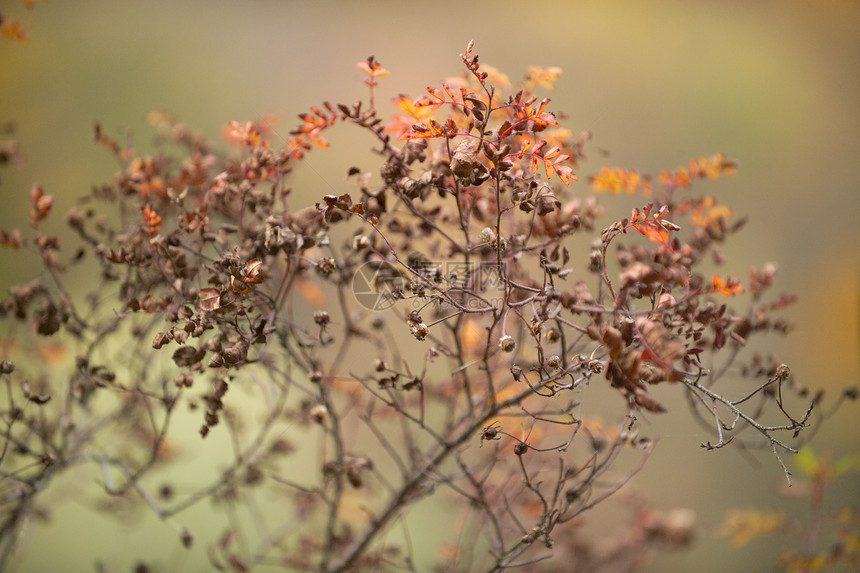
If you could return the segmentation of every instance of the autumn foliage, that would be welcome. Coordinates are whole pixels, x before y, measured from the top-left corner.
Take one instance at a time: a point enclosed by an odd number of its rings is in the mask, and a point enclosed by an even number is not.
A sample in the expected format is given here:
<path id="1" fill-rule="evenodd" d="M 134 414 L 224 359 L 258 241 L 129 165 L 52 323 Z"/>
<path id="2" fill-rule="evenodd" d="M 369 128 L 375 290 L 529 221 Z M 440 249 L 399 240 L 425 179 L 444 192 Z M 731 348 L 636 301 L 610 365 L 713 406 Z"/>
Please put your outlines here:
<path id="1" fill-rule="evenodd" d="M 777 267 L 769 263 L 742 276 L 719 251 L 745 222 L 714 197 L 693 192 L 698 180 L 730 176 L 739 164 L 718 152 L 653 176 L 623 167 L 599 167 L 583 178 L 590 133 L 571 134 L 545 95 L 562 70 L 534 67 L 517 87 L 501 72 L 481 64 L 470 43 L 460 58 L 465 74 L 428 87 L 416 97 L 396 95 L 393 118 L 383 118 L 375 102 L 389 72 L 373 57 L 358 63 L 370 94 L 366 102 L 314 105 L 281 138 L 272 118 L 228 123 L 225 153 L 170 115 L 154 112 L 149 120 L 165 139 L 165 152 L 142 157 L 96 125 L 94 141 L 121 166 L 113 180 L 97 187 L 64 217 L 79 245 L 67 248 L 47 227 L 54 201 L 39 185 L 32 188 L 28 231 L 0 230 L 3 249 L 23 249 L 39 258 L 44 274 L 11 289 L 0 306 L 7 328 L 2 367 L 3 515 L 0 563 L 10 563 L 19 535 L 53 476 L 83 469 L 105 497 L 153 512 L 189 551 L 202 544 L 213 568 L 237 572 L 272 566 L 293 571 L 554 571 L 561 567 L 589 570 L 641 562 L 641 554 L 654 545 L 684 546 L 691 541 L 692 519 L 684 510 L 658 511 L 636 496 L 612 540 L 597 545 L 580 523 L 621 489 L 643 465 L 657 442 L 643 430 L 641 419 L 669 410 L 660 395 L 686 395 L 693 411 L 715 436 L 701 447 L 716 451 L 737 439 L 746 449 L 761 449 L 790 478 L 785 458 L 796 453 L 812 421 L 820 421 L 822 394 L 809 391 L 775 357 L 744 352 L 751 338 L 792 328 L 778 313 L 795 298 L 771 293 Z M 380 164 L 345 172 L 349 187 L 304 203 L 288 182 L 311 150 L 328 148 L 327 131 L 349 127 L 370 136 Z M 198 475 L 196 490 L 177 495 L 178 484 L 158 481 L 162 471 L 182 463 L 184 447 L 215 439 L 233 454 L 216 476 Z M 449 534 L 430 562 L 415 563 L 423 525 L 409 516 L 429 498 L 443 508 Z M 184 520 L 187 510 L 207 499 L 224 519 L 222 536 L 203 540 Z M 608 216 L 598 200 L 601 192 L 631 195 L 632 210 Z M 57 340 L 71 359 L 67 369 L 36 358 L 47 340 Z M 81 295 L 62 277 L 78 265 L 93 275 Z M 600 410 L 591 394 L 605 387 L 617 394 L 613 410 Z M 179 433 L 181 419 L 193 419 L 197 433 Z"/>

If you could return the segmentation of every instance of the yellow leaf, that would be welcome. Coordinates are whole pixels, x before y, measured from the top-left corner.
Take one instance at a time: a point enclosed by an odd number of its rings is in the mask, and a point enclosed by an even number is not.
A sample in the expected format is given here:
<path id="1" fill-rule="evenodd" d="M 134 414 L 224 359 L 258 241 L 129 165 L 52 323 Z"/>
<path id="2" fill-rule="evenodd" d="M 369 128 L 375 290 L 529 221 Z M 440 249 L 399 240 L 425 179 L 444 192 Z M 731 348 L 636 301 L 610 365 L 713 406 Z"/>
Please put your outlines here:
<path id="1" fill-rule="evenodd" d="M 733 509 L 727 512 L 720 530 L 722 535 L 731 536 L 734 547 L 741 547 L 753 539 L 778 529 L 785 523 L 785 515 L 754 509 Z"/>

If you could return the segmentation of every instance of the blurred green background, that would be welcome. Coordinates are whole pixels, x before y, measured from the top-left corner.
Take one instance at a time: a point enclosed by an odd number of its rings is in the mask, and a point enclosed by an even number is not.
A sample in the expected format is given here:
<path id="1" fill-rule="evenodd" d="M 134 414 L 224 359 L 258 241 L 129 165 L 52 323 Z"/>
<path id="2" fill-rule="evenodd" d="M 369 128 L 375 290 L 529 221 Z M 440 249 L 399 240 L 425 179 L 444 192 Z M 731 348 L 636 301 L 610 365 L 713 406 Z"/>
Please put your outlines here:
<path id="1" fill-rule="evenodd" d="M 216 140 L 228 120 L 252 120 L 272 111 L 281 114 L 280 128 L 287 130 L 297 114 L 324 100 L 349 103 L 367 95 L 356 62 L 374 54 L 392 75 L 381 80 L 377 101 L 403 93 L 419 96 L 425 87 L 462 71 L 458 55 L 472 39 L 480 58 L 517 80 L 529 65 L 560 66 L 564 71 L 553 95 L 553 109 L 568 113 L 567 128 L 594 131 L 591 161 L 579 170 L 581 193 L 589 193 L 585 177 L 603 164 L 628 166 L 649 173 L 683 164 L 690 158 L 721 151 L 741 164 L 738 174 L 707 188 L 750 220 L 744 231 L 727 245 L 728 274 L 744 277 L 750 266 L 778 260 L 780 270 L 776 290 L 798 292 L 801 301 L 786 313 L 799 327 L 788 339 L 772 338 L 770 346 L 806 385 L 827 388 L 831 401 L 844 385 L 857 383 L 860 366 L 858 307 L 860 300 L 860 159 L 860 4 L 856 0 L 819 2 L 678 1 L 564 2 L 394 2 L 167 1 L 127 2 L 39 2 L 29 11 L 19 2 L 0 3 L 4 16 L 21 20 L 30 37 L 29 43 L 0 42 L 0 122 L 14 121 L 23 161 L 0 172 L 0 228 L 25 226 L 28 191 L 35 181 L 57 197 L 56 213 L 63 213 L 94 184 L 108 180 L 117 167 L 107 152 L 92 143 L 92 123 L 99 120 L 110 136 L 132 132 L 137 149 L 150 149 L 154 135 L 144 119 L 149 110 L 169 111 Z M 661 442 L 636 486 L 660 507 L 686 506 L 697 510 L 700 541 L 690 553 L 652 555 L 649 571 L 771 571 L 780 543 L 759 542 L 731 552 L 728 539 L 713 537 L 726 508 L 756 505 L 806 515 L 802 501 L 777 498 L 772 489 L 783 480 L 779 466 L 765 451 L 756 466 L 731 449 L 706 453 L 697 445 L 714 437 L 692 424 L 681 400 L 664 387 L 656 393 L 675 413 L 648 421 Z M 111 563 L 124 563 L 121 534 L 102 546 L 77 527 L 54 527 L 30 531 L 23 566 L 32 570 L 90 570 L 96 554 L 118 555 Z M 312 152 L 295 179 L 294 190 L 309 202 L 330 191 L 326 181 L 341 191 L 347 167 L 358 162 L 365 169 L 375 169 L 364 150 L 370 140 L 346 126 L 331 134 L 332 149 Z M 836 455 L 860 448 L 858 406 L 852 403 L 819 432 L 812 446 Z M 0 250 L 0 284 L 7 285 L 35 272 L 18 254 Z M 830 491 L 828 502 L 837 505 L 860 499 L 860 486 L 855 478 Z M 74 524 L 80 517 L 62 514 Z"/>

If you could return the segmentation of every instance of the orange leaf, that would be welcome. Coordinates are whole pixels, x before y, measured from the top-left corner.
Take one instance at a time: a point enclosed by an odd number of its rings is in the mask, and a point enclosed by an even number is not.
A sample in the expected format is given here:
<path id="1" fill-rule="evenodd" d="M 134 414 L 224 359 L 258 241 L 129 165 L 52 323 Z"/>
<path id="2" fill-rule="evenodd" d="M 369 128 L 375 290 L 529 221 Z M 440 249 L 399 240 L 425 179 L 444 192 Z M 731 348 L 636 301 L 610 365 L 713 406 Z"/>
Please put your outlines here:
<path id="1" fill-rule="evenodd" d="M 31 212 L 30 210 L 31 223 L 34 228 L 49 214 L 53 204 L 53 196 L 44 194 L 42 186 L 38 184 L 34 184 L 31 189 L 30 195 L 31 201 Z"/>
<path id="2" fill-rule="evenodd" d="M 666 244 L 669 242 L 669 233 L 662 226 L 653 220 L 649 221 L 640 221 L 631 225 L 650 240 L 657 243 Z"/>
<path id="3" fill-rule="evenodd" d="M 740 294 L 744 292 L 739 280 L 734 278 L 728 277 L 725 281 L 718 275 L 714 274 L 712 278 L 712 287 L 711 292 L 725 296 L 731 296 L 735 294 Z"/>
<path id="4" fill-rule="evenodd" d="M 408 96 L 402 95 L 394 100 L 395 105 L 412 119 L 417 120 L 423 119 L 429 117 L 432 113 L 434 109 L 441 105 L 432 101 L 426 97 L 422 97 L 412 101 Z"/>
<path id="5" fill-rule="evenodd" d="M 253 147 L 259 144 L 260 140 L 260 133 L 253 122 L 247 122 L 243 125 L 235 121 L 230 121 L 225 133 L 227 139 L 237 142 L 248 147 Z M 309 121 L 306 118 L 309 114 L 299 114 L 304 121 Z"/>
<path id="6" fill-rule="evenodd" d="M 20 245 L 20 231 L 16 229 L 9 233 L 3 229 L 0 229 L 0 245 L 14 249 L 18 249 Z"/>
<path id="7" fill-rule="evenodd" d="M 148 204 L 141 209 L 142 213 L 142 222 L 146 233 L 151 236 L 160 230 L 160 224 L 162 219 Z"/>
<path id="8" fill-rule="evenodd" d="M 427 92 L 434 97 L 444 103 L 445 99 L 443 92 L 440 89 L 430 86 L 426 87 Z"/>
<path id="9" fill-rule="evenodd" d="M 22 44 L 27 42 L 28 38 L 27 33 L 19 21 L 5 21 L 0 27 L 0 33 L 5 39 L 17 41 Z"/>
<path id="10" fill-rule="evenodd" d="M 372 56 L 366 61 L 357 62 L 356 66 L 363 71 L 369 76 L 373 78 L 389 75 L 389 71 L 381 67 L 379 63 Z"/>
<path id="11" fill-rule="evenodd" d="M 571 180 L 577 181 L 577 176 L 573 172 L 572 168 L 568 166 L 562 166 L 555 164 L 553 167 L 559 177 L 565 185 L 568 185 Z"/>

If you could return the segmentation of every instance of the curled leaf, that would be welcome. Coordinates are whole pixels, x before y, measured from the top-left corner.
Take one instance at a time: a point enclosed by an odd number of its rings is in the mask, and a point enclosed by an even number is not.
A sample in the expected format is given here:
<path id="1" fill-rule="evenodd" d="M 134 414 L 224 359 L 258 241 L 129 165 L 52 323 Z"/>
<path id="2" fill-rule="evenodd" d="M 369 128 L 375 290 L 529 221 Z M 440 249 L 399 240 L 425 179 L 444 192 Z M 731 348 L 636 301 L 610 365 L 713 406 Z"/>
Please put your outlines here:
<path id="1" fill-rule="evenodd" d="M 202 288 L 198 293 L 198 298 L 201 309 L 205 311 L 212 311 L 217 310 L 220 306 L 220 298 L 221 294 L 219 290 L 215 288 Z"/>

